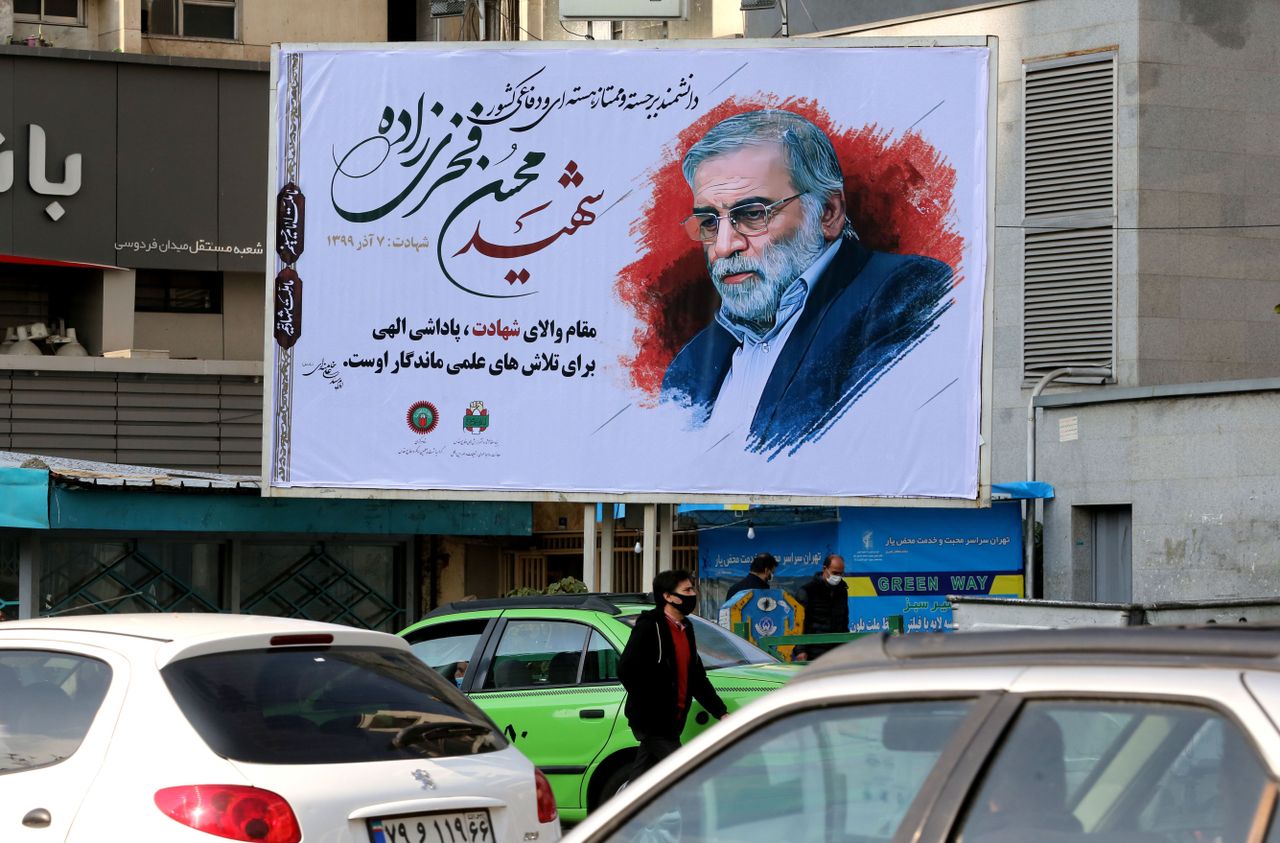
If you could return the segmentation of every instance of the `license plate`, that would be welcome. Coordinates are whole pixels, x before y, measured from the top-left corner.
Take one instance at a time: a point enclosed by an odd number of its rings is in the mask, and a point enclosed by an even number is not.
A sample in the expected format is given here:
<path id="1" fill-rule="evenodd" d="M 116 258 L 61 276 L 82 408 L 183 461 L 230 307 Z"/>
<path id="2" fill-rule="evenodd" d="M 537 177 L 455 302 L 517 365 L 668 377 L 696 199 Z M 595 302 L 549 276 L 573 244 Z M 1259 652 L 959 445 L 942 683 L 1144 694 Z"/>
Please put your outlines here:
<path id="1" fill-rule="evenodd" d="M 438 813 L 369 820 L 371 843 L 494 843 L 495 838 L 488 809 Z"/>

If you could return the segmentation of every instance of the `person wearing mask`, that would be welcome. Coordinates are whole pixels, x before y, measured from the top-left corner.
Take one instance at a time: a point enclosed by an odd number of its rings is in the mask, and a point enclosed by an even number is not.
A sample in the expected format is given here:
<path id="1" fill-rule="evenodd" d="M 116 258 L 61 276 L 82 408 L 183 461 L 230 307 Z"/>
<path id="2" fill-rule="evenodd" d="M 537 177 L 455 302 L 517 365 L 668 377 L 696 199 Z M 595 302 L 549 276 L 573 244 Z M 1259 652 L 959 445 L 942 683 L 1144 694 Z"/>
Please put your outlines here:
<path id="1" fill-rule="evenodd" d="M 771 581 L 778 564 L 776 558 L 768 552 L 763 552 L 756 555 L 750 565 L 749 573 L 742 579 L 730 586 L 726 595 L 726 603 L 737 593 L 750 590 L 771 588 Z"/>
<path id="2" fill-rule="evenodd" d="M 683 570 L 659 571 L 653 582 L 655 607 L 638 615 L 619 664 L 619 677 L 627 693 L 625 713 L 639 747 L 630 776 L 631 781 L 677 750 L 692 701 L 696 700 L 717 720 L 727 713 L 726 706 L 710 682 L 697 650 L 693 624 L 688 618 L 697 605 L 697 593 L 691 574 Z"/>
<path id="3" fill-rule="evenodd" d="M 803 634 L 847 633 L 849 629 L 848 586 L 844 580 L 845 564 L 843 557 L 837 554 L 829 554 L 825 559 L 821 571 L 799 589 L 797 597 L 804 609 Z M 838 645 L 834 644 L 809 644 L 796 647 L 793 656 L 794 661 L 806 661 L 814 659 Z"/>

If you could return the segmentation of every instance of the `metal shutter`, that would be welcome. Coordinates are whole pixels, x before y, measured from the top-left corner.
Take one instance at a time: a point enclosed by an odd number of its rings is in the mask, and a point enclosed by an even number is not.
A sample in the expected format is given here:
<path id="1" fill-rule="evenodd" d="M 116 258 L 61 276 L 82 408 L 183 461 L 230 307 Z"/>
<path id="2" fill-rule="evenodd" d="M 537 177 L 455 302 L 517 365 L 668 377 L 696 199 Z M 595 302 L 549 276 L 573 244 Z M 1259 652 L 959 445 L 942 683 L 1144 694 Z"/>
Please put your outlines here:
<path id="1" fill-rule="evenodd" d="M 247 377 L 231 376 L 40 372 L 0 370 L 0 449 L 89 460 L 149 466 L 253 475 L 261 471 L 262 385 Z"/>
<path id="2" fill-rule="evenodd" d="M 1024 69 L 1024 221 L 1023 358 L 1025 383 L 1032 383 L 1049 370 L 1070 365 L 1107 366 L 1113 363 L 1115 343 L 1115 237 L 1116 81 L 1114 53 L 1103 53 L 1029 64 Z"/>

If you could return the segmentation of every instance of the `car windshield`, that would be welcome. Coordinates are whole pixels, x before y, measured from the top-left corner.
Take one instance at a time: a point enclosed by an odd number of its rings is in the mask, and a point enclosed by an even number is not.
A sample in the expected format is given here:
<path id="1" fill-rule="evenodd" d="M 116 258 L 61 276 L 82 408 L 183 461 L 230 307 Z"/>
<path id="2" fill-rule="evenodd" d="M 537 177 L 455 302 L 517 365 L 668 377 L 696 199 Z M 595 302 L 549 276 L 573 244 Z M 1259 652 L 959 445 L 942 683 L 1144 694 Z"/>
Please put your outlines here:
<path id="1" fill-rule="evenodd" d="M 367 646 L 230 651 L 180 660 L 164 668 L 161 674 L 180 709 L 212 750 L 228 758 L 244 762 L 274 764 L 325 764 L 468 755 L 504 749 L 507 743 L 491 720 L 452 685 L 408 652 Z"/>
<path id="2" fill-rule="evenodd" d="M 753 664 L 767 664 L 778 663 L 777 659 L 747 641 L 715 624 L 700 617 L 690 615 L 694 625 L 698 652 L 706 669 L 714 669 Z M 620 621 L 634 628 L 636 615 L 618 616 Z"/>

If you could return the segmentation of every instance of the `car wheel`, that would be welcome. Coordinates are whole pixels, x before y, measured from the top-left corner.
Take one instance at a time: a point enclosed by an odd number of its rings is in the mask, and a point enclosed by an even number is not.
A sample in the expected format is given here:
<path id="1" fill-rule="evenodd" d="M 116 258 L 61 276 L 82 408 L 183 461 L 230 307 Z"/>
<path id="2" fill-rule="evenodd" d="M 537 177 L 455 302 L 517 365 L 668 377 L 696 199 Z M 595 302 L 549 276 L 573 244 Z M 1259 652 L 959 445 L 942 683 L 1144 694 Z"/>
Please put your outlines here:
<path id="1" fill-rule="evenodd" d="M 604 780 L 597 797 L 596 807 L 605 803 L 617 793 L 629 780 L 632 765 L 628 763 L 615 770 Z"/>

